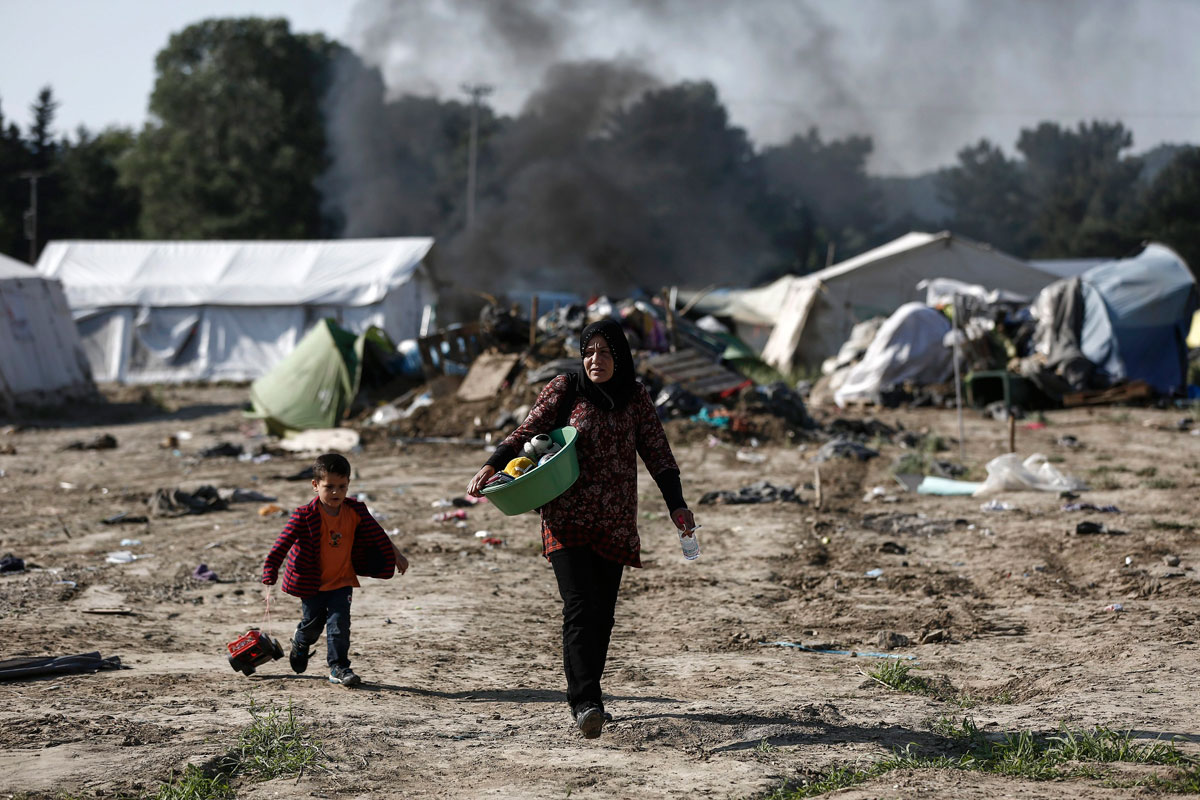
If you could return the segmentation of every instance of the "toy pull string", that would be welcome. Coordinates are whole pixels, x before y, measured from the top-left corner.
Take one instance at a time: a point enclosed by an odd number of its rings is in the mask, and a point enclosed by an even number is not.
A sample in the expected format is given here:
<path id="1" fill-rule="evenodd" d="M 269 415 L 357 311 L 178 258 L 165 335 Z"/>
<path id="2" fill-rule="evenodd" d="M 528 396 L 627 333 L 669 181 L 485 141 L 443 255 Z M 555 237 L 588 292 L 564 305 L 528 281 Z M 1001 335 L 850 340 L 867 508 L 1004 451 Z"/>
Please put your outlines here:
<path id="1" fill-rule="evenodd" d="M 272 636 L 271 627 L 271 608 L 273 600 L 274 590 L 274 585 L 269 585 L 264 595 L 263 631 L 269 636 Z"/>

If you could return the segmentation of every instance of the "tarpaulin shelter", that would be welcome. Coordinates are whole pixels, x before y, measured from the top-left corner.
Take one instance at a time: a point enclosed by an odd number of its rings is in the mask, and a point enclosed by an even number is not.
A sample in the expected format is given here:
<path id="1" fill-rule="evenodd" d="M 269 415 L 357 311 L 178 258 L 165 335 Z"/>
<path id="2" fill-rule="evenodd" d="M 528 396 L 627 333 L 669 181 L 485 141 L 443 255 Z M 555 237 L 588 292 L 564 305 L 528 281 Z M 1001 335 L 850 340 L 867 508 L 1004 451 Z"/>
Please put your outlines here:
<path id="1" fill-rule="evenodd" d="M 293 430 L 335 427 L 357 395 L 365 370 L 382 366 L 390 354 L 394 355 L 395 347 L 381 330 L 373 327 L 357 335 L 340 327 L 329 318 L 313 326 L 294 349 L 267 374 L 254 381 L 250 386 L 251 416 L 265 420 L 269 431 L 277 435 Z"/>
<path id="2" fill-rule="evenodd" d="M 96 391 L 86 357 L 59 281 L 45 277 L 22 262 L 0 255 L 0 409 L 12 410 L 19 405 L 44 407 L 94 395 Z"/>
<path id="3" fill-rule="evenodd" d="M 48 243 L 37 264 L 38 272 L 61 280 L 96 380 L 134 383 L 253 379 L 262 376 L 294 349 L 304 333 L 320 319 L 331 318 L 354 333 L 376 325 L 395 340 L 417 337 L 424 306 L 434 300 L 433 285 L 423 261 L 434 241 L 426 237 L 323 241 L 59 241 Z"/>
<path id="4" fill-rule="evenodd" d="M 1107 262 L 1084 272 L 1080 277 L 1083 306 L 1083 317 L 1079 340 L 1081 353 L 1112 380 L 1143 380 L 1161 393 L 1170 394 L 1185 387 L 1187 375 L 1187 338 L 1194 313 L 1199 305 L 1196 281 L 1183 259 L 1167 246 L 1151 242 L 1135 257 Z"/>
<path id="5" fill-rule="evenodd" d="M 818 367 L 824 359 L 836 354 L 856 323 L 878 316 L 889 316 L 904 303 L 924 300 L 924 293 L 917 285 L 924 280 L 946 278 L 1032 297 L 1058 277 L 985 245 L 945 232 L 931 233 L 912 232 L 884 245 L 817 272 L 802 276 L 790 276 L 772 284 L 771 292 L 779 302 L 772 331 L 761 353 L 766 362 L 782 370 Z"/>

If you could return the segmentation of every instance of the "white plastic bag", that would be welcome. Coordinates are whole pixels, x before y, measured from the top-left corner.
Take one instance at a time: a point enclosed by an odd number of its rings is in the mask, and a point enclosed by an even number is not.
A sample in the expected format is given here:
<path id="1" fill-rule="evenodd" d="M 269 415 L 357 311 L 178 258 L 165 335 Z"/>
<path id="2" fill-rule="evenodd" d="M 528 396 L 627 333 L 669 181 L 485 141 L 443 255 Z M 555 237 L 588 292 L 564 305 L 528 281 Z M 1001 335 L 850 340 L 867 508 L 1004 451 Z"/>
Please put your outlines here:
<path id="1" fill-rule="evenodd" d="M 1042 491 L 1075 491 L 1088 488 L 1081 479 L 1066 475 L 1051 465 L 1043 454 L 1035 453 L 1021 462 L 1018 455 L 1012 452 L 993 458 L 986 466 L 988 476 L 981 487 L 974 492 L 974 496 L 983 496 L 1005 491 L 1037 490 Z"/>

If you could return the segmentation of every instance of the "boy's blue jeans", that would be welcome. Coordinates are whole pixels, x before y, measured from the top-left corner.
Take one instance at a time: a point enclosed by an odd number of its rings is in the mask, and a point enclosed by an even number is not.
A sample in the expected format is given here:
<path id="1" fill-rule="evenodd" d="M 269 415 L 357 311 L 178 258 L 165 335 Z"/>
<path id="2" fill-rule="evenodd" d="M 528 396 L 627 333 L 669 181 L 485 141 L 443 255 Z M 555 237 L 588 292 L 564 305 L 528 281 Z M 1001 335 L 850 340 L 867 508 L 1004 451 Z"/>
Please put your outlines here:
<path id="1" fill-rule="evenodd" d="M 316 643 L 324 627 L 326 632 L 327 652 L 327 662 L 330 667 L 349 668 L 350 614 L 353 587 L 349 586 L 329 591 L 323 591 L 312 597 L 301 599 L 302 617 L 294 636 L 295 642 L 309 648 Z"/>

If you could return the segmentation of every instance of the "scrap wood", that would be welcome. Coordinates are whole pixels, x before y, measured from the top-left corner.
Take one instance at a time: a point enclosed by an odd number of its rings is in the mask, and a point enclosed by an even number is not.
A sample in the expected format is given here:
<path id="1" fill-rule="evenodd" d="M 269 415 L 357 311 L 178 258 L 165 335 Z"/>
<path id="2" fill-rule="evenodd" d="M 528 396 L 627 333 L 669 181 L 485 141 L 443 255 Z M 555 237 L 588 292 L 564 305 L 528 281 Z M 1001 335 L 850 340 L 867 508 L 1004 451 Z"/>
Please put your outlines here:
<path id="1" fill-rule="evenodd" d="M 723 366 L 695 349 L 686 348 L 673 353 L 666 353 L 652 356 L 641 363 L 643 369 L 666 384 L 676 383 L 689 392 L 701 397 L 712 397 L 744 385 L 747 378 Z"/>
<path id="2" fill-rule="evenodd" d="M 520 354 L 496 353 L 489 352 L 478 356 L 471 365 L 467 374 L 458 388 L 456 396 L 459 400 L 467 402 L 490 399 L 496 396 L 522 357 Z"/>
<path id="3" fill-rule="evenodd" d="M 1062 398 L 1063 407 L 1072 407 L 1109 404 L 1152 399 L 1156 394 L 1154 389 L 1147 382 L 1140 380 L 1134 380 L 1106 389 L 1065 393 Z"/>
<path id="4" fill-rule="evenodd" d="M 137 614 L 133 609 L 126 607 L 98 607 L 92 608 L 81 609 L 81 613 L 104 615 L 118 615 L 129 616 Z"/>

